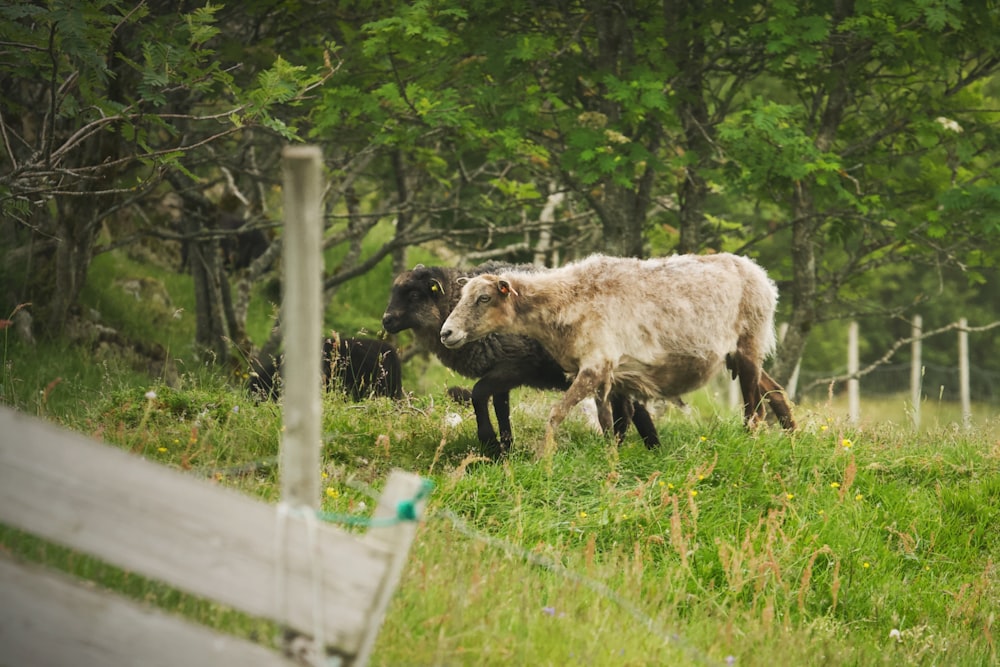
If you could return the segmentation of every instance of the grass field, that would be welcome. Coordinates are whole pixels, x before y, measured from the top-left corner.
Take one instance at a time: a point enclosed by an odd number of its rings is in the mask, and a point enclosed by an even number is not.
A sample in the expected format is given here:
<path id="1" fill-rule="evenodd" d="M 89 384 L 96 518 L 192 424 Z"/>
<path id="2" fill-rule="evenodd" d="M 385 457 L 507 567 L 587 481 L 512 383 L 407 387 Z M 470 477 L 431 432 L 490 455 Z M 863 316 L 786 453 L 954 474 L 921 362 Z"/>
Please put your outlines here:
<path id="1" fill-rule="evenodd" d="M 689 396 L 690 412 L 667 408 L 656 420 L 663 447 L 648 452 L 633 431 L 619 448 L 611 446 L 575 412 L 558 433 L 559 449 L 550 462 L 532 459 L 554 394 L 519 389 L 513 396 L 516 443 L 512 455 L 500 464 L 479 460 L 472 409 L 450 403 L 444 389 L 467 381 L 418 356 L 404 370 L 409 399 L 352 404 L 335 394 L 324 397 L 322 509 L 364 517 L 391 467 L 429 477 L 436 485 L 371 661 L 376 665 L 968 665 L 996 665 L 995 623 L 1000 612 L 1000 420 L 996 406 L 975 405 L 971 429 L 963 426 L 956 405 L 926 399 L 919 431 L 912 430 L 908 398 L 862 399 L 862 420 L 851 426 L 840 398 L 795 407 L 801 429 L 791 435 L 769 426 L 749 435 L 725 400 L 723 383 Z M 146 303 L 114 291 L 114 284 L 148 269 L 109 255 L 94 267 L 85 303 L 128 336 L 153 338 L 180 360 L 173 388 L 112 355 L 56 341 L 25 347 L 1 335 L 0 401 L 166 465 L 277 503 L 280 488 L 274 463 L 281 437 L 281 413 L 275 404 L 257 405 L 217 369 L 192 361 L 193 323 L 186 276 L 154 274 L 172 298 L 167 310 L 151 312 Z M 0 549 L 77 574 L 108 588 L 234 634 L 270 644 L 278 628 L 0 525 Z M 389 271 L 383 266 L 371 285 L 347 289 L 327 314 L 327 325 L 351 333 L 378 325 Z M 251 309 L 250 332 L 267 332 L 272 305 L 257 301 Z"/>
<path id="2" fill-rule="evenodd" d="M 514 397 L 517 443 L 511 458 L 499 464 L 477 460 L 472 410 L 451 404 L 442 391 L 412 395 L 407 401 L 352 404 L 332 393 L 324 401 L 324 510 L 363 515 L 389 469 L 397 466 L 431 478 L 436 487 L 382 632 L 373 665 L 633 665 L 668 664 L 987 665 L 996 660 L 993 632 L 1000 601 L 996 562 L 1000 549 L 1000 444 L 992 421 L 970 430 L 949 424 L 915 433 L 901 425 L 883 422 L 848 427 L 835 406 L 798 406 L 801 430 L 792 436 L 770 427 L 751 435 L 707 394 L 694 397 L 690 415 L 670 408 L 658 420 L 663 447 L 647 452 L 633 431 L 621 447 L 612 447 L 577 413 L 563 427 L 554 459 L 537 463 L 528 451 L 543 433 L 544 415 L 555 395 L 520 389 Z M 179 389 L 142 385 L 110 368 L 98 378 L 69 379 L 49 393 L 69 393 L 57 414 L 17 377 L 4 380 L 52 419 L 111 444 L 270 501 L 277 501 L 278 481 L 274 466 L 281 430 L 280 410 L 274 404 L 257 405 L 211 374 L 187 374 Z M 1 548 L 77 573 L 111 588 L 236 634 L 270 642 L 275 628 L 6 528 L 0 530 Z"/>

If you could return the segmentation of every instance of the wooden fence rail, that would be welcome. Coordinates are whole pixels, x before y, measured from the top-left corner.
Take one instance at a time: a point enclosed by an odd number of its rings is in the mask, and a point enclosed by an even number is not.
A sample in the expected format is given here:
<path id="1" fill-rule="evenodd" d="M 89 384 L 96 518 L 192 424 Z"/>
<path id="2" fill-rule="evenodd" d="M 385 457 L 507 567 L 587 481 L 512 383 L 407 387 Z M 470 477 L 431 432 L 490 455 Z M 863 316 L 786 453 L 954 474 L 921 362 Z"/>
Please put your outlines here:
<path id="1" fill-rule="evenodd" d="M 310 526 L 307 517 L 160 465 L 5 408 L 0 409 L 0 521 L 205 598 L 211 598 L 255 616 L 273 619 L 304 635 L 313 636 L 319 623 L 327 644 L 349 659 L 369 649 L 385 608 L 384 583 L 394 582 L 416 528 L 407 523 L 371 529 L 361 538 L 324 523 Z M 11 597 L 13 581 L 34 570 L 7 560 L 0 578 L 0 664 L 109 664 L 110 647 L 96 645 L 94 638 L 74 631 L 74 625 L 95 622 L 89 616 L 108 606 L 127 616 L 125 602 L 105 603 L 60 617 L 60 609 L 93 592 L 83 585 L 68 593 L 66 577 L 58 582 L 50 577 L 21 589 L 21 597 Z M 423 484 L 418 476 L 397 471 L 390 476 L 377 510 L 377 516 L 393 515 L 399 502 L 417 497 Z M 13 603 L 33 591 L 50 591 L 58 596 L 34 601 L 47 609 L 44 613 Z M 135 664 L 136 655 L 147 655 L 138 640 L 127 648 L 123 664 Z M 64 654 L 67 641 L 75 647 L 73 662 L 44 659 Z M 122 628 L 108 627 L 112 644 L 122 643 Z M 142 641 L 151 647 L 158 639 L 142 631 Z M 184 623 L 174 623 L 173 633 L 182 635 Z M 18 656 L 33 656 L 32 660 L 14 662 Z M 238 642 L 230 638 L 221 643 L 231 647 Z M 315 577 L 317 562 L 323 576 Z M 156 622 L 168 626 L 167 617 Z M 179 660 L 170 664 L 195 664 Z"/>

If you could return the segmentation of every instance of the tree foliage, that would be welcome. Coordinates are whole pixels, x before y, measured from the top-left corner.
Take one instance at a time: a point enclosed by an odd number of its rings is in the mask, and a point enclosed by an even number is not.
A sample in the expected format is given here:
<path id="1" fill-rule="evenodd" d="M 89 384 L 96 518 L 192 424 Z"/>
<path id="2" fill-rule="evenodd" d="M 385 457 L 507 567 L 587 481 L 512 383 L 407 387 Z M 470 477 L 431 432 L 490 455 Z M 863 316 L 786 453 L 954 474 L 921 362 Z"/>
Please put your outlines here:
<path id="1" fill-rule="evenodd" d="M 348 244 L 345 260 L 326 276 L 329 291 L 391 253 L 401 269 L 406 245 L 442 238 L 465 262 L 493 256 L 554 263 L 595 250 L 633 255 L 729 250 L 757 255 L 779 281 L 788 330 L 775 376 L 786 380 L 815 326 L 841 318 L 880 313 L 900 314 L 934 296 L 918 278 L 961 274 L 971 286 L 992 284 L 1000 235 L 997 140 L 1000 15 L 988 4 L 954 0 L 702 2 L 560 0 L 554 3 L 429 0 L 398 2 L 191 4 L 178 13 L 149 3 L 13 3 L 1 9 L 5 96 L 0 110 L 6 160 L 0 176 L 5 279 L 17 287 L 4 299 L 45 302 L 56 325 L 70 308 L 103 221 L 135 210 L 149 212 L 168 189 L 181 196 L 188 225 L 175 233 L 200 243 L 206 295 L 229 277 L 212 259 L 220 232 L 211 220 L 228 197 L 251 224 L 272 225 L 280 143 L 303 139 L 322 145 L 329 170 L 327 246 Z M 379 220 L 393 220 L 396 237 L 366 257 L 359 242 Z M 206 339 L 239 338 L 239 316 L 208 327 Z M 162 221 L 133 225 L 167 235 Z M 225 289 L 205 300 L 226 304 Z"/>
<path id="2" fill-rule="evenodd" d="M 277 111 L 321 80 L 318 68 L 292 67 L 278 57 L 261 70 L 249 72 L 219 58 L 221 6 L 204 5 L 177 12 L 175 7 L 92 0 L 87 2 L 12 3 L 0 7 L 0 39 L 4 63 L 0 78 L 4 91 L 0 114 L 5 159 L 0 176 L 0 210 L 3 214 L 5 303 L 32 301 L 43 331 L 58 333 L 65 325 L 83 284 L 102 226 L 131 211 L 149 210 L 162 194 L 164 180 L 173 173 L 196 179 L 199 168 L 253 130 L 265 130 L 288 140 L 296 137 Z"/>

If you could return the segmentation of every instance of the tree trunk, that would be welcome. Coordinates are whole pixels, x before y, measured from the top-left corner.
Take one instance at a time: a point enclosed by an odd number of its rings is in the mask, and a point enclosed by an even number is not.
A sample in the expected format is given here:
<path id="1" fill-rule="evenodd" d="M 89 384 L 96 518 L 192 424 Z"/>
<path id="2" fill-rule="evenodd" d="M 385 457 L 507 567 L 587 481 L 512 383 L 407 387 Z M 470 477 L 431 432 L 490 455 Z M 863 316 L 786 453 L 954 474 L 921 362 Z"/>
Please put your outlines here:
<path id="1" fill-rule="evenodd" d="M 645 227 L 655 173 L 648 166 L 635 185 L 622 185 L 609 176 L 603 179 L 601 193 L 587 195 L 602 224 L 603 238 L 603 252 L 617 256 L 644 257 Z M 595 15 L 598 49 L 596 65 L 598 70 L 619 76 L 635 63 L 636 57 L 629 21 L 634 18 L 635 8 L 629 3 L 611 3 L 595 2 L 591 4 Z M 647 141 L 649 152 L 656 152 L 663 131 L 655 121 L 649 120 L 646 125 L 620 128 L 632 141 Z M 619 127 L 623 116 L 620 104 L 602 95 L 598 105 L 610 126 Z"/>
<path id="2" fill-rule="evenodd" d="M 401 150 L 397 149 L 391 152 L 392 167 L 394 176 L 398 211 L 396 219 L 396 237 L 402 237 L 409 231 L 410 223 L 410 214 L 408 206 L 409 194 L 406 181 L 406 169 L 403 155 Z M 409 268 L 406 263 L 406 247 L 404 243 L 392 252 L 392 276 L 398 275 Z"/>
<path id="3" fill-rule="evenodd" d="M 793 194 L 794 208 L 791 249 L 793 270 L 792 311 L 788 329 L 772 373 L 779 384 L 786 385 L 803 353 L 809 333 L 817 318 L 818 309 L 822 307 L 818 293 L 818 280 L 816 254 L 816 243 L 822 217 L 817 212 L 808 181 L 799 181 Z M 852 89 L 847 80 L 851 76 L 852 59 L 858 56 L 857 52 L 851 53 L 844 42 L 838 40 L 831 54 L 831 76 L 825 96 L 816 96 L 823 104 L 816 133 L 815 144 L 822 151 L 828 151 L 832 147 L 849 102 L 847 91 Z M 851 14 L 854 4 L 849 0 L 837 0 L 834 4 L 834 18 L 838 23 Z"/>
<path id="4" fill-rule="evenodd" d="M 643 232 L 646 214 L 645 207 L 641 206 L 639 195 L 631 189 L 606 182 L 601 200 L 592 200 L 592 204 L 597 212 L 602 224 L 603 236 L 603 252 L 615 256 L 643 257 L 644 240 Z"/>
<path id="5" fill-rule="evenodd" d="M 815 230 L 815 217 L 811 215 L 813 205 L 805 186 L 801 186 L 795 193 L 795 219 L 792 225 L 792 242 L 791 246 L 793 278 L 791 299 L 792 307 L 789 325 L 770 373 L 778 383 L 784 386 L 788 383 L 801 357 L 811 329 L 816 320 L 817 295 L 816 258 L 814 242 Z"/>
<path id="6" fill-rule="evenodd" d="M 709 111 L 705 102 L 705 82 L 703 73 L 706 48 L 697 16 L 704 11 L 702 7 L 691 7 L 687 2 L 665 3 L 667 34 L 667 47 L 679 74 L 672 88 L 678 96 L 677 114 L 682 126 L 684 139 L 683 147 L 686 161 L 677 189 L 678 205 L 679 253 L 692 253 L 701 250 L 703 245 L 704 207 L 708 191 L 707 183 L 700 173 L 708 162 L 711 152 Z"/>
<path id="7" fill-rule="evenodd" d="M 224 314 L 217 272 L 218 241 L 213 240 L 188 241 L 188 260 L 194 285 L 196 320 L 196 346 L 212 361 L 218 361 L 226 357 L 226 347 L 224 342 L 228 335 L 227 320 Z M 186 234 L 193 235 L 202 230 L 197 218 L 188 211 L 184 212 L 184 229 Z"/>

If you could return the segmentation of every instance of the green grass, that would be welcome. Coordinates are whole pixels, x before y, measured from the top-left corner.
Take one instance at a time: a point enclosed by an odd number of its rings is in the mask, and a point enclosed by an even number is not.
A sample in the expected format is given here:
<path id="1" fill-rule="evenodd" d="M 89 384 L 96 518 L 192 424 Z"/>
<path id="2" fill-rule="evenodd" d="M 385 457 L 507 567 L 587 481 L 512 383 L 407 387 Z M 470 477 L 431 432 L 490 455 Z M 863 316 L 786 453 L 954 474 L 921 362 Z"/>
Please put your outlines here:
<path id="1" fill-rule="evenodd" d="M 725 402 L 721 383 L 687 397 L 691 413 L 668 409 L 657 420 L 663 447 L 647 452 L 633 431 L 620 447 L 612 447 L 575 412 L 558 433 L 559 449 L 550 461 L 534 461 L 531 451 L 543 436 L 545 414 L 557 395 L 526 390 L 513 392 L 515 450 L 502 464 L 479 460 L 472 409 L 451 404 L 443 392 L 448 385 L 472 383 L 419 356 L 403 370 L 409 400 L 353 404 L 334 394 L 324 397 L 322 510 L 363 515 L 392 467 L 429 477 L 436 485 L 377 644 L 373 665 L 643 665 L 652 664 L 821 665 L 995 665 L 995 620 L 1000 610 L 1000 581 L 995 570 L 1000 543 L 1000 425 L 994 406 L 974 406 L 973 428 L 964 428 L 955 405 L 926 399 L 921 430 L 912 430 L 907 398 L 862 399 L 862 423 L 849 425 L 842 399 L 795 407 L 801 429 L 791 436 L 771 427 L 747 434 Z M 277 502 L 280 490 L 275 463 L 281 436 L 281 414 L 275 403 L 255 404 L 221 371 L 193 362 L 190 278 L 148 269 L 111 252 L 96 262 L 83 301 L 130 338 L 152 337 L 178 359 L 179 380 L 172 388 L 121 359 L 59 341 L 26 347 L 1 332 L 0 401 L 192 475 L 206 477 L 268 502 Z M 0 548 L 95 581 L 108 588 L 234 634 L 271 644 L 278 629 L 272 625 L 0 525 Z M 375 329 L 388 296 L 388 265 L 380 265 L 368 283 L 344 286 L 327 313 L 326 325 L 349 334 Z M 151 276 L 170 294 L 167 319 L 118 288 L 120 279 Z M 262 290 L 251 304 L 248 329 L 259 344 L 266 335 L 273 307 Z"/>
<path id="2" fill-rule="evenodd" d="M 1000 445 L 983 431 L 948 428 L 918 433 L 895 425 L 852 427 L 818 409 L 799 409 L 802 430 L 791 436 L 770 427 L 749 435 L 727 411 L 709 408 L 706 397 L 695 397 L 695 415 L 669 410 L 658 421 L 663 448 L 648 452 L 633 432 L 619 449 L 610 446 L 577 415 L 560 429 L 559 449 L 551 461 L 535 461 L 529 450 L 543 436 L 544 414 L 556 395 L 520 389 L 514 396 L 517 443 L 510 459 L 498 464 L 478 461 L 472 410 L 451 404 L 439 390 L 397 404 L 384 400 L 354 405 L 333 394 L 324 398 L 324 511 L 361 514 L 390 469 L 397 466 L 431 478 L 437 485 L 379 639 L 373 664 L 563 665 L 724 664 L 730 655 L 736 664 L 986 665 L 995 659 L 993 628 L 1000 601 L 995 559 L 1000 550 Z M 256 405 L 218 378 L 185 376 L 180 389 L 136 386 L 104 374 L 98 387 L 54 420 L 190 474 L 208 477 L 273 503 L 279 487 L 274 466 L 282 428 L 276 405 Z M 273 627 L 4 528 L 0 540 L 6 549 L 91 578 L 111 588 L 236 634 L 270 641 Z M 463 417 L 458 426 L 448 426 L 452 413 Z"/>

